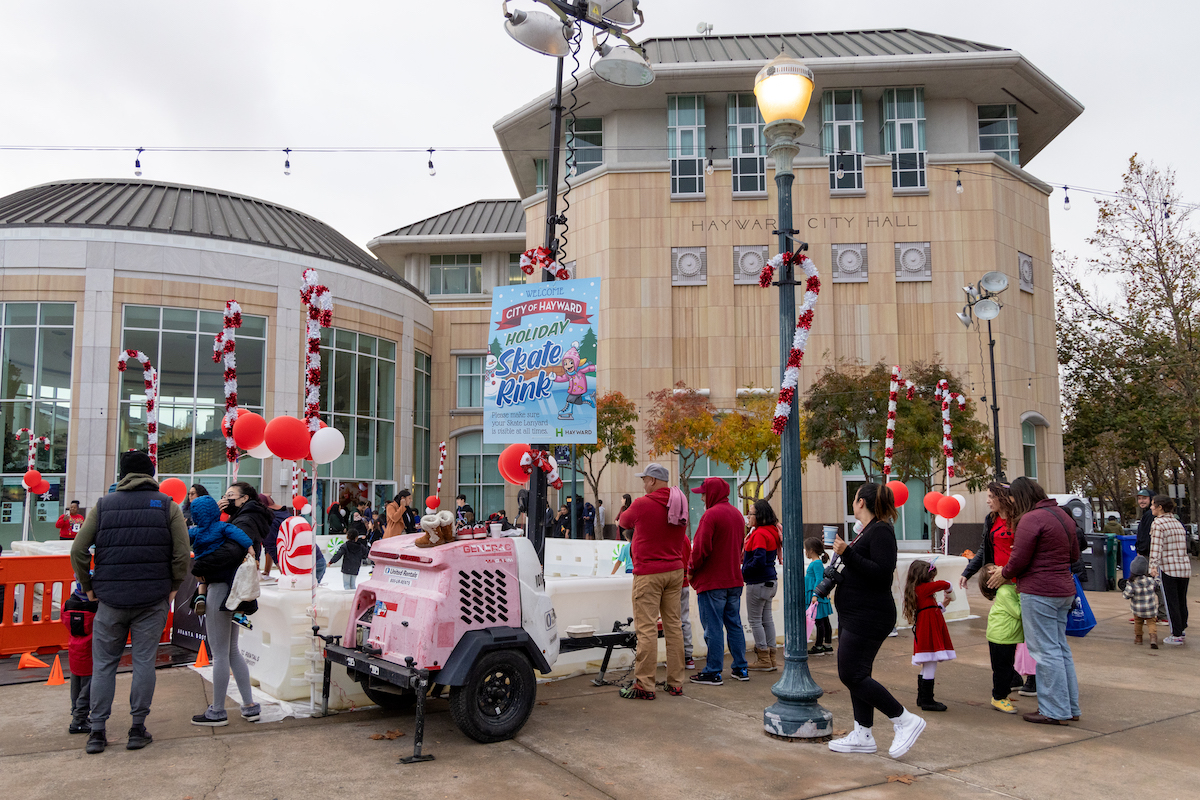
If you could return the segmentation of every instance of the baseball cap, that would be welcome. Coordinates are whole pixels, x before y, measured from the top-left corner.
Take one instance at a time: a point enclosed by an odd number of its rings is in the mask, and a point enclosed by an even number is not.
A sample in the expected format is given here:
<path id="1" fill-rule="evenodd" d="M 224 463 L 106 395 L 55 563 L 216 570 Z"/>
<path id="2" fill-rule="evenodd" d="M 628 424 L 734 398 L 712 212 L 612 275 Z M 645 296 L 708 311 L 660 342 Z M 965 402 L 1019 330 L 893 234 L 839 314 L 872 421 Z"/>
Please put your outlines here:
<path id="1" fill-rule="evenodd" d="M 669 481 L 669 471 L 664 467 L 655 463 L 651 463 L 645 467 L 643 471 L 635 474 L 635 477 L 649 477 L 663 481 Z"/>
<path id="2" fill-rule="evenodd" d="M 1142 487 L 1138 493 L 1138 496 L 1154 497 L 1154 492 L 1146 487 Z"/>

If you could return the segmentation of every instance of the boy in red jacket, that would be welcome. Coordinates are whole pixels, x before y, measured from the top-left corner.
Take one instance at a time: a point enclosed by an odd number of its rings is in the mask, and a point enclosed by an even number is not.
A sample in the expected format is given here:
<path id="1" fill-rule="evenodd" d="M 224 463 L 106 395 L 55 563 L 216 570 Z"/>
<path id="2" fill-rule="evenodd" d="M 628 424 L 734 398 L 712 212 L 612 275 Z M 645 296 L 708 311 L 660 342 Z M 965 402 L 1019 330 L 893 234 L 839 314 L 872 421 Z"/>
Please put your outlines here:
<path id="1" fill-rule="evenodd" d="M 691 583 L 694 588 L 708 652 L 705 669 L 689 678 L 695 684 L 722 685 L 723 654 L 726 640 L 732 658 L 731 676 L 741 681 L 749 680 L 745 635 L 741 620 L 740 605 L 744 582 L 741 571 L 744 524 L 744 517 L 729 501 L 729 485 L 724 479 L 709 477 L 693 492 L 704 495 L 706 510 L 699 523 L 690 558 Z"/>
<path id="2" fill-rule="evenodd" d="M 68 729 L 69 734 L 90 733 L 90 726 L 88 721 L 90 706 L 90 686 L 92 671 L 92 634 L 93 620 L 98 607 L 98 601 L 89 601 L 77 583 L 75 590 L 65 602 L 62 611 L 61 620 L 69 629 L 68 660 L 70 674 L 70 692 L 72 719 Z"/>

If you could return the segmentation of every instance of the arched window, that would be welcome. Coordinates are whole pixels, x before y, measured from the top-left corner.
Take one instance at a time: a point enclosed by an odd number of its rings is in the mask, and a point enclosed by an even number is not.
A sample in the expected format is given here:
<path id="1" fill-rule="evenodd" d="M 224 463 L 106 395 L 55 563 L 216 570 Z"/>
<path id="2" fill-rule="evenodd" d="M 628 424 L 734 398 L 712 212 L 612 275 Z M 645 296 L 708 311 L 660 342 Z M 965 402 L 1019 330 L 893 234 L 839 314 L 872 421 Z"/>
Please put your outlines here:
<path id="1" fill-rule="evenodd" d="M 1033 422 L 1028 420 L 1021 423 L 1024 469 L 1024 475 L 1034 480 L 1038 479 L 1037 464 L 1037 444 L 1036 427 Z"/>

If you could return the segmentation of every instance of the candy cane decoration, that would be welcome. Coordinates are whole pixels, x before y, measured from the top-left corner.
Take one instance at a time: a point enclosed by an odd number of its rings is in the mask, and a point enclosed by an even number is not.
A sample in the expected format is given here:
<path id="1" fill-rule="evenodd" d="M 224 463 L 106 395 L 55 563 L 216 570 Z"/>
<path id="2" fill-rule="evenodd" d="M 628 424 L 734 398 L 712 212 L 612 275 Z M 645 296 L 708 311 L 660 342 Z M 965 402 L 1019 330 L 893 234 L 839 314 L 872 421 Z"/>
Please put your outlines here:
<path id="1" fill-rule="evenodd" d="M 238 458 L 238 449 L 232 436 L 238 408 L 235 342 L 235 329 L 242 327 L 242 318 L 240 305 L 234 300 L 228 300 L 225 307 L 223 330 L 215 336 L 212 357 L 214 363 L 224 362 L 224 377 L 226 449 L 227 462 L 235 464 L 235 481 Z"/>
<path id="2" fill-rule="evenodd" d="M 902 380 L 899 365 L 894 365 L 892 370 L 889 391 L 883 473 L 885 480 L 890 475 L 894 449 L 894 445 L 898 391 L 902 381 L 907 391 L 906 398 L 910 402 L 914 399 L 915 385 L 912 381 L 906 379 Z"/>
<path id="3" fill-rule="evenodd" d="M 943 448 L 947 465 L 947 477 L 952 479 L 955 475 L 952 438 L 951 434 L 950 407 L 951 401 L 956 402 L 961 410 L 966 408 L 966 400 L 962 395 L 956 392 L 950 392 L 947 379 L 942 379 L 938 383 L 934 394 L 935 398 L 940 398 L 942 402 L 941 406 L 943 423 Z M 947 491 L 950 486 L 947 482 Z"/>
<path id="4" fill-rule="evenodd" d="M 777 435 L 782 435 L 786 427 L 799 379 L 799 372 L 814 318 L 814 309 L 820 290 L 820 282 L 817 270 L 811 259 L 801 253 L 781 253 L 770 259 L 761 272 L 759 282 L 764 289 L 770 286 L 775 270 L 790 264 L 800 266 L 808 277 L 791 348 L 785 369 L 772 425 L 773 432 Z"/>
<path id="5" fill-rule="evenodd" d="M 28 428 L 20 428 L 15 435 L 15 440 L 20 441 L 23 435 L 27 435 L 29 440 L 28 451 L 28 470 L 34 470 L 36 463 L 36 447 L 39 443 L 43 444 L 46 451 L 50 450 L 51 444 L 50 438 L 45 436 L 34 436 L 33 432 Z"/>
<path id="6" fill-rule="evenodd" d="M 157 467 L 157 443 L 158 439 L 157 408 L 159 381 L 158 372 L 152 365 L 149 357 L 141 351 L 130 349 L 123 352 L 118 359 L 118 372 L 126 371 L 128 359 L 132 358 L 140 362 L 143 367 L 143 374 L 146 397 L 148 448 L 149 456 L 153 464 Z"/>
<path id="7" fill-rule="evenodd" d="M 303 271 L 304 284 L 300 291 L 302 302 L 306 306 L 308 318 L 306 328 L 307 344 L 306 361 L 305 420 L 311 432 L 316 432 L 320 428 L 319 411 L 319 391 L 321 371 L 320 340 L 319 328 L 331 326 L 333 305 L 331 291 L 325 286 L 320 284 L 317 272 L 310 268 Z"/>
<path id="8" fill-rule="evenodd" d="M 440 498 L 440 493 L 442 484 L 444 468 L 447 452 L 446 442 L 444 441 L 439 444 L 439 452 L 440 456 L 439 461 L 439 465 L 436 488 L 436 496 Z"/>
<path id="9" fill-rule="evenodd" d="M 294 499 L 299 494 L 300 480 L 309 478 L 308 472 L 301 468 L 297 462 L 293 462 L 292 472 L 291 495 Z"/>

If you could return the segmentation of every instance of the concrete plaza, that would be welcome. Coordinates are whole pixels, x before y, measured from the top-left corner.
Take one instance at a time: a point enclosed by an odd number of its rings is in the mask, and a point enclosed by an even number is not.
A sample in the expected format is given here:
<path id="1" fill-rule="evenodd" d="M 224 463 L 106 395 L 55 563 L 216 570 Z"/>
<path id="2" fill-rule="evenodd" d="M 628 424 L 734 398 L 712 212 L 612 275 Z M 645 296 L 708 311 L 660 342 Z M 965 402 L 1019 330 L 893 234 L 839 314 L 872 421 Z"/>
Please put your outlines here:
<path id="1" fill-rule="evenodd" d="M 0 687 L 6 711 L 0 718 L 0 769 L 7 798 L 94 797 L 151 799 L 346 797 L 493 798 L 799 798 L 835 796 L 849 798 L 1171 798 L 1200 797 L 1193 752 L 1200 742 L 1200 690 L 1194 646 L 1135 647 L 1126 603 L 1117 592 L 1088 595 L 1100 625 L 1085 638 L 1072 640 L 1081 690 L 1082 720 L 1065 727 L 1034 725 L 990 709 L 990 673 L 983 618 L 950 624 L 959 659 L 939 669 L 936 696 L 951 707 L 945 714 L 925 713 L 929 725 L 915 747 L 898 762 L 885 754 L 892 735 L 885 719 L 876 719 L 879 755 L 834 755 L 822 744 L 787 743 L 764 736 L 761 721 L 776 674 L 755 674 L 747 684 L 729 680 L 721 687 L 687 685 L 682 699 L 660 693 L 654 702 L 620 700 L 613 688 L 592 687 L 589 675 L 542 685 L 531 719 L 515 740 L 486 746 L 471 742 L 453 726 L 445 701 L 432 703 L 425 745 L 436 761 L 402 766 L 396 759 L 412 752 L 413 719 L 373 709 L 323 718 L 252 724 L 241 721 L 231 700 L 231 725 L 216 729 L 193 727 L 188 720 L 208 704 L 212 687 L 190 668 L 161 669 L 149 728 L 156 740 L 141 752 L 124 750 L 129 675 L 119 676 L 106 753 L 84 755 L 85 736 L 68 736 L 68 688 L 28 684 Z M 889 639 L 876 663 L 876 676 L 915 711 L 916 670 L 911 664 L 911 635 Z M 833 656 L 810 661 L 838 731 L 852 726 L 849 697 L 838 681 Z M 397 728 L 406 734 L 394 740 L 369 738 Z M 1035 710 L 1036 700 L 1022 697 L 1016 704 L 1021 711 Z M 972 607 L 984 612 L 988 604 L 972 590 Z"/>

